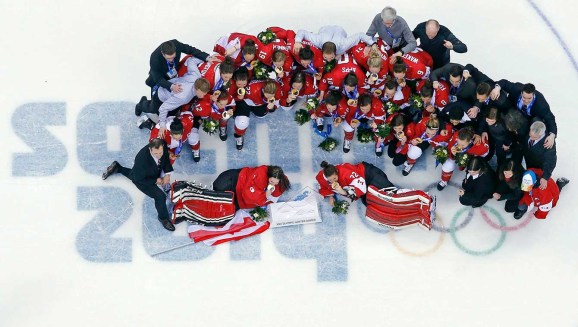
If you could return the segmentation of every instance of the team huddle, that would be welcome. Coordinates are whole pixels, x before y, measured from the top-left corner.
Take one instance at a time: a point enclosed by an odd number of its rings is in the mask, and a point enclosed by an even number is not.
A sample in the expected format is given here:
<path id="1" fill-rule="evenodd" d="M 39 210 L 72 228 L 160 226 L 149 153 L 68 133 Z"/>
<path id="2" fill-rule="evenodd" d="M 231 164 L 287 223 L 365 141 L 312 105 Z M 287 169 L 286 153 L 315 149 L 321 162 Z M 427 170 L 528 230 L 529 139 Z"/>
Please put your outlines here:
<path id="1" fill-rule="evenodd" d="M 392 7 L 386 7 L 373 20 L 367 32 L 350 35 L 340 26 L 323 26 L 316 32 L 270 26 L 256 36 L 235 32 L 217 39 L 211 55 L 177 40 L 165 41 L 151 54 L 149 76 L 145 83 L 151 87 L 150 99 L 144 95 L 135 107 L 138 128 L 151 130 L 149 142 L 138 154 L 133 169 L 124 168 L 115 160 L 103 175 L 103 179 L 118 172 L 130 178 L 141 191 L 154 199 L 161 223 L 167 230 L 174 230 L 164 203 L 166 195 L 158 186 L 169 185 L 172 165 L 179 157 L 185 143 L 190 146 L 194 162 L 202 163 L 200 129 L 209 134 L 218 134 L 222 142 L 233 141 L 238 151 L 254 140 L 246 139 L 251 117 L 263 118 L 280 110 L 294 110 L 296 122 L 310 128 L 324 139 L 320 150 L 332 151 L 340 142 L 342 152 L 350 152 L 356 133 L 359 146 L 369 142 L 379 158 L 385 151 L 394 166 L 403 166 L 402 176 L 409 175 L 416 162 L 431 152 L 442 168 L 436 189 L 442 191 L 447 186 L 455 169 L 466 170 L 466 175 L 458 192 L 461 205 L 480 207 L 490 199 L 505 201 L 505 210 L 519 220 L 533 203 L 536 218 L 545 218 L 558 201 L 560 191 L 569 181 L 563 177 L 554 182 L 552 176 L 556 163 L 556 120 L 545 98 L 533 85 L 490 78 L 474 65 L 450 63 L 450 51 L 467 52 L 467 46 L 434 19 L 421 23 L 412 31 Z M 235 209 L 248 209 L 274 202 L 291 185 L 280 166 L 263 166 L 225 171 L 214 183 L 214 190 L 235 192 Z M 367 162 L 331 164 L 324 162 L 317 178 L 321 193 L 333 206 L 338 205 L 337 195 L 364 202 L 370 186 L 379 189 L 393 187 L 384 172 Z M 342 141 L 333 138 L 340 128 L 344 131 Z M 494 168 L 489 162 L 495 155 L 497 164 Z"/>

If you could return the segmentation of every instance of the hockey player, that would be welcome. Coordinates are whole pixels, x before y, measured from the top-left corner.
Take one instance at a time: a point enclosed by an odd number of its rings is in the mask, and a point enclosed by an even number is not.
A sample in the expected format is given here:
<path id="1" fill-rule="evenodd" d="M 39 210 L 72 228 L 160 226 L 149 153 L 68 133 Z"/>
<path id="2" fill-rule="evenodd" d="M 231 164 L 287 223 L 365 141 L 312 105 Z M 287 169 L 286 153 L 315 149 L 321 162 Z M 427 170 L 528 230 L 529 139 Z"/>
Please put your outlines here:
<path id="1" fill-rule="evenodd" d="M 447 185 L 452 176 L 456 166 L 456 156 L 459 154 L 466 154 L 470 156 L 476 156 L 483 157 L 487 156 L 489 152 L 489 145 L 483 141 L 476 145 L 473 141 L 474 132 L 469 126 L 454 133 L 447 146 L 449 158 L 442 164 L 442 170 L 441 181 L 438 183 L 437 188 L 441 192 Z"/>
<path id="2" fill-rule="evenodd" d="M 419 94 L 424 104 L 424 109 L 422 113 L 422 117 L 427 117 L 433 113 L 438 113 L 442 111 L 449 102 L 449 85 L 444 81 L 440 81 L 438 89 L 434 89 L 431 81 L 427 80 L 420 80 L 416 86 L 416 90 Z"/>
<path id="3" fill-rule="evenodd" d="M 302 72 L 295 72 L 290 76 L 284 77 L 281 81 L 281 89 L 282 97 L 280 100 L 280 106 L 285 110 L 289 110 L 296 102 L 298 98 L 304 97 L 306 98 L 313 97 L 317 94 L 317 90 L 314 84 L 313 77 Z"/>
<path id="4" fill-rule="evenodd" d="M 403 85 L 398 84 L 398 82 L 393 79 L 388 81 L 384 85 L 384 93 L 382 99 L 385 103 L 390 102 L 402 109 L 410 106 L 409 99 L 410 99 L 411 91 L 410 87 L 406 85 L 404 80 Z"/>
<path id="5" fill-rule="evenodd" d="M 320 132 L 324 130 L 324 125 L 328 125 L 328 129 L 325 133 L 329 134 L 331 133 L 332 125 L 339 126 L 343 119 L 339 116 L 339 112 L 344 112 L 348 109 L 346 101 L 339 92 L 334 90 L 330 90 L 327 94 L 325 98 L 319 105 L 315 111 L 311 115 L 311 119 L 315 121 L 317 130 Z M 326 124 L 324 123 L 327 118 L 331 121 Z"/>
<path id="6" fill-rule="evenodd" d="M 363 204 L 366 205 L 366 195 L 368 187 L 372 185 L 379 189 L 393 187 L 393 185 L 388 179 L 384 172 L 370 163 L 364 162 L 353 164 L 345 163 L 333 165 L 323 161 L 321 164 L 321 169 L 315 177 L 320 187 L 318 192 L 325 198 L 329 198 L 329 205 L 334 206 L 336 195 L 345 196 L 353 201 L 360 198 Z"/>
<path id="7" fill-rule="evenodd" d="M 278 83 L 272 80 L 263 81 L 255 80 L 249 83 L 245 89 L 243 100 L 236 103 L 236 109 L 234 114 L 235 120 L 235 132 L 234 136 L 236 141 L 236 146 L 239 151 L 244 147 L 244 135 L 249 125 L 249 117 L 252 112 L 256 117 L 261 118 L 265 116 L 270 112 L 274 112 L 278 108 L 280 100 L 282 96 L 280 87 Z"/>
<path id="8" fill-rule="evenodd" d="M 256 59 L 257 45 L 259 42 L 255 36 L 241 33 L 231 33 L 218 39 L 214 47 L 213 51 L 223 56 L 232 58 L 234 63 L 235 67 L 250 67 L 252 61 Z"/>
<path id="9" fill-rule="evenodd" d="M 452 126 L 449 124 L 441 124 L 440 120 L 436 117 L 431 115 L 428 117 L 424 117 L 415 127 L 414 137 L 410 141 L 407 152 L 407 159 L 404 164 L 402 175 L 405 176 L 409 175 L 416 161 L 421 157 L 423 153 L 430 145 L 434 148 L 439 147 L 446 147 L 452 135 Z"/>
<path id="10" fill-rule="evenodd" d="M 192 110 L 194 117 L 194 124 L 188 139 L 193 153 L 193 159 L 196 163 L 200 161 L 200 146 L 201 144 L 199 134 L 199 129 L 204 120 L 209 120 L 218 122 L 218 129 L 226 128 L 229 118 L 233 116 L 234 112 L 234 106 L 231 101 L 232 100 L 227 91 L 217 91 L 216 101 L 213 100 L 213 97 L 204 99 L 198 102 L 196 106 Z"/>
<path id="11" fill-rule="evenodd" d="M 338 61 L 335 67 L 329 72 L 324 74 L 319 85 L 319 89 L 320 93 L 318 99 L 321 101 L 328 89 L 338 90 L 342 91 L 347 98 L 355 101 L 359 95 L 365 92 L 363 88 L 365 79 L 365 74 L 361 68 L 354 59 L 347 54 L 344 54 Z M 357 105 L 351 105 L 354 107 Z"/>
<path id="12" fill-rule="evenodd" d="M 392 162 L 394 166 L 400 166 L 405 162 L 410 142 L 409 141 L 413 139 L 415 134 L 415 124 L 406 116 L 404 114 L 398 113 L 390 120 L 391 130 L 390 135 L 385 139 L 385 143 L 389 144 L 387 152 L 389 157 L 392 158 Z"/>
<path id="13" fill-rule="evenodd" d="M 362 94 L 358 100 L 358 107 L 354 110 L 350 110 L 351 106 L 348 106 L 348 110 L 339 112 L 338 115 L 344 120 L 340 123 L 345 135 L 344 138 L 343 151 L 347 154 L 351 148 L 351 143 L 353 139 L 355 131 L 361 124 L 367 124 L 372 130 L 376 131 L 379 125 L 382 125 L 385 121 L 385 113 L 382 102 L 368 94 Z M 382 156 L 384 139 L 378 137 L 374 137 L 375 141 L 375 152 L 377 156 Z"/>
<path id="14" fill-rule="evenodd" d="M 256 167 L 247 167 L 239 169 L 232 169 L 222 172 L 213 183 L 213 190 L 218 191 L 226 191 L 235 192 L 235 205 L 237 209 L 252 209 L 256 207 L 261 207 L 277 201 L 283 193 L 292 187 L 288 178 L 284 173 L 281 167 L 277 166 L 268 166 L 264 165 Z"/>
<path id="15" fill-rule="evenodd" d="M 302 46 L 302 42 L 305 40 L 310 42 L 318 48 L 323 48 L 324 60 L 329 61 L 333 60 L 337 56 L 339 56 L 347 52 L 361 41 L 367 46 L 372 46 L 375 42 L 373 38 L 360 32 L 350 36 L 349 37 L 343 27 L 333 25 L 331 26 L 322 26 L 316 34 L 305 30 L 298 30 L 295 39 L 294 51 L 298 51 Z M 333 45 L 329 47 L 334 51 L 327 51 L 329 43 Z M 332 57 L 325 57 L 328 55 Z"/>
<path id="16" fill-rule="evenodd" d="M 180 119 L 175 117 L 169 117 L 165 122 L 163 128 L 168 129 L 171 133 L 164 133 L 164 136 L 159 132 L 161 124 L 159 122 L 151 132 L 149 139 L 149 141 L 155 138 L 159 138 L 163 139 L 167 146 L 169 153 L 169 158 L 172 166 L 175 161 L 180 155 L 183 146 L 183 142 L 186 141 L 186 136 L 183 140 L 183 135 L 189 135 L 192 125 L 189 124 L 186 132 L 184 129 L 184 125 Z M 190 116 L 190 113 L 185 113 L 181 115 Z M 189 117 L 182 117 L 186 119 Z"/>
<path id="17" fill-rule="evenodd" d="M 225 91 L 228 90 L 229 84 L 235 70 L 233 60 L 227 57 L 220 63 L 204 63 L 199 66 L 199 69 L 202 77 L 206 78 L 209 82 L 211 91 L 210 92 L 211 96 L 217 90 Z"/>

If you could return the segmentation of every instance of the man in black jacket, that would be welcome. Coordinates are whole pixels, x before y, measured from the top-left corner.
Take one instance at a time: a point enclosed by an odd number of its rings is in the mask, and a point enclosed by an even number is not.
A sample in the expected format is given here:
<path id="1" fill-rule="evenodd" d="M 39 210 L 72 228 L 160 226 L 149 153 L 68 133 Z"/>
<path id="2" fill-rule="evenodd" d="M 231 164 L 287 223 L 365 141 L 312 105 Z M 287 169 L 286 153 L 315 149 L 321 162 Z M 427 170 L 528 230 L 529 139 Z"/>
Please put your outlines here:
<path id="1" fill-rule="evenodd" d="M 452 50 L 458 53 L 463 53 L 467 52 L 467 45 L 460 41 L 447 27 L 440 25 L 438 21 L 431 19 L 417 25 L 413 31 L 413 34 L 416 40 L 420 38 L 420 43 L 419 47 L 431 55 L 433 60 L 433 69 L 439 68 L 449 63 L 450 61 L 450 51 Z"/>
<path id="2" fill-rule="evenodd" d="M 449 63 L 440 68 L 433 70 L 430 76 L 430 80 L 433 82 L 433 86 L 436 91 L 439 87 L 438 79 L 443 79 L 450 83 L 450 92 L 449 96 L 450 102 L 460 101 L 469 104 L 472 108 L 466 111 L 471 120 L 476 118 L 479 112 L 479 108 L 473 108 L 474 104 L 477 102 L 476 95 L 476 83 L 471 79 L 466 80 L 463 76 L 464 67 L 462 65 L 454 63 Z"/>
<path id="3" fill-rule="evenodd" d="M 166 204 L 166 193 L 158 187 L 170 184 L 170 173 L 174 170 L 170 162 L 168 148 L 161 139 L 155 138 L 139 151 L 135 158 L 134 164 L 132 169 L 123 167 L 115 160 L 102 175 L 103 181 L 113 174 L 120 173 L 131 180 L 139 190 L 149 197 L 153 198 L 155 202 L 155 207 L 158 214 L 158 218 L 165 229 L 172 231 L 176 229 L 169 219 L 168 210 Z"/>
<path id="4" fill-rule="evenodd" d="M 477 102 L 474 106 L 478 107 L 483 114 L 486 107 L 494 107 L 499 109 L 503 114 L 514 105 L 509 100 L 505 91 L 501 90 L 498 98 L 491 97 L 492 87 L 496 84 L 495 81 L 479 70 L 471 64 L 467 64 L 464 68 L 463 73 L 464 78 L 467 79 L 472 78 L 476 84 L 476 96 Z"/>
<path id="5" fill-rule="evenodd" d="M 547 128 L 548 134 L 543 145 L 548 149 L 553 147 L 554 145 L 557 132 L 557 127 L 555 117 L 551 111 L 548 103 L 540 92 L 536 90 L 535 86 L 530 83 L 525 84 L 519 83 L 513 83 L 502 78 L 495 86 L 491 94 L 492 99 L 497 99 L 500 92 L 502 90 L 506 92 L 511 103 L 521 112 L 532 120 L 539 120 L 543 121 Z"/>
<path id="6" fill-rule="evenodd" d="M 530 126 L 530 130 L 525 142 L 521 144 L 522 152 L 526 165 L 526 169 L 531 168 L 537 168 L 542 170 L 543 172 L 540 182 L 540 187 L 543 191 L 547 185 L 548 179 L 550 179 L 557 162 L 557 157 L 555 144 L 551 148 L 544 147 L 546 129 L 546 125 L 540 121 L 536 121 Z"/>
<path id="7" fill-rule="evenodd" d="M 186 44 L 180 42 L 176 40 L 177 39 L 164 42 L 151 53 L 150 60 L 150 68 L 149 75 L 145 83 L 152 88 L 151 96 L 159 86 L 176 93 L 182 92 L 182 87 L 177 83 L 173 84 L 169 80 L 177 76 L 180 61 L 181 53 L 189 54 L 204 61 L 219 61 L 216 57 L 210 56 L 206 53 L 198 49 Z"/>

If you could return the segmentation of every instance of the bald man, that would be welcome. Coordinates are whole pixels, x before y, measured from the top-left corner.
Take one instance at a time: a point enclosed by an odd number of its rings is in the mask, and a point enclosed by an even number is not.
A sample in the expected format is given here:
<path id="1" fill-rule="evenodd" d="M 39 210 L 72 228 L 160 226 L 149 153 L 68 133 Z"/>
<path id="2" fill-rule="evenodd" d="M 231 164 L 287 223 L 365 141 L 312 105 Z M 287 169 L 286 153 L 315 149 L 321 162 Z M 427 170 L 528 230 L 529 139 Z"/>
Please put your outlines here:
<path id="1" fill-rule="evenodd" d="M 438 21 L 431 19 L 417 25 L 413 32 L 415 39 L 419 39 L 420 43 L 419 47 L 430 54 L 433 59 L 434 65 L 433 69 L 441 67 L 450 62 L 450 51 L 452 50 L 458 53 L 463 53 L 467 52 L 467 46 L 456 37 L 447 27 L 440 25 Z"/>

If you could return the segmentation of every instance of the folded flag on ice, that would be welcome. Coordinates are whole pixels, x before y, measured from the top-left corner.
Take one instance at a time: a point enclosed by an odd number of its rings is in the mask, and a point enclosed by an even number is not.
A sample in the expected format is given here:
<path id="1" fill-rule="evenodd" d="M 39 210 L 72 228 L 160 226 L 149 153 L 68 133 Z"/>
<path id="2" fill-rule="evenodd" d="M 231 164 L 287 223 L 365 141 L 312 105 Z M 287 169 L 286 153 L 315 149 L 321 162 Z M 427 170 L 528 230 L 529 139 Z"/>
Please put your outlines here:
<path id="1" fill-rule="evenodd" d="M 199 225 L 190 225 L 188 228 L 188 232 L 191 239 L 196 243 L 201 241 L 208 245 L 216 245 L 227 242 L 239 240 L 250 236 L 262 233 L 268 229 L 270 225 L 268 221 L 258 223 L 252 220 L 247 212 L 243 210 L 238 210 L 233 219 L 229 221 L 226 225 L 219 227 L 215 227 Z"/>

